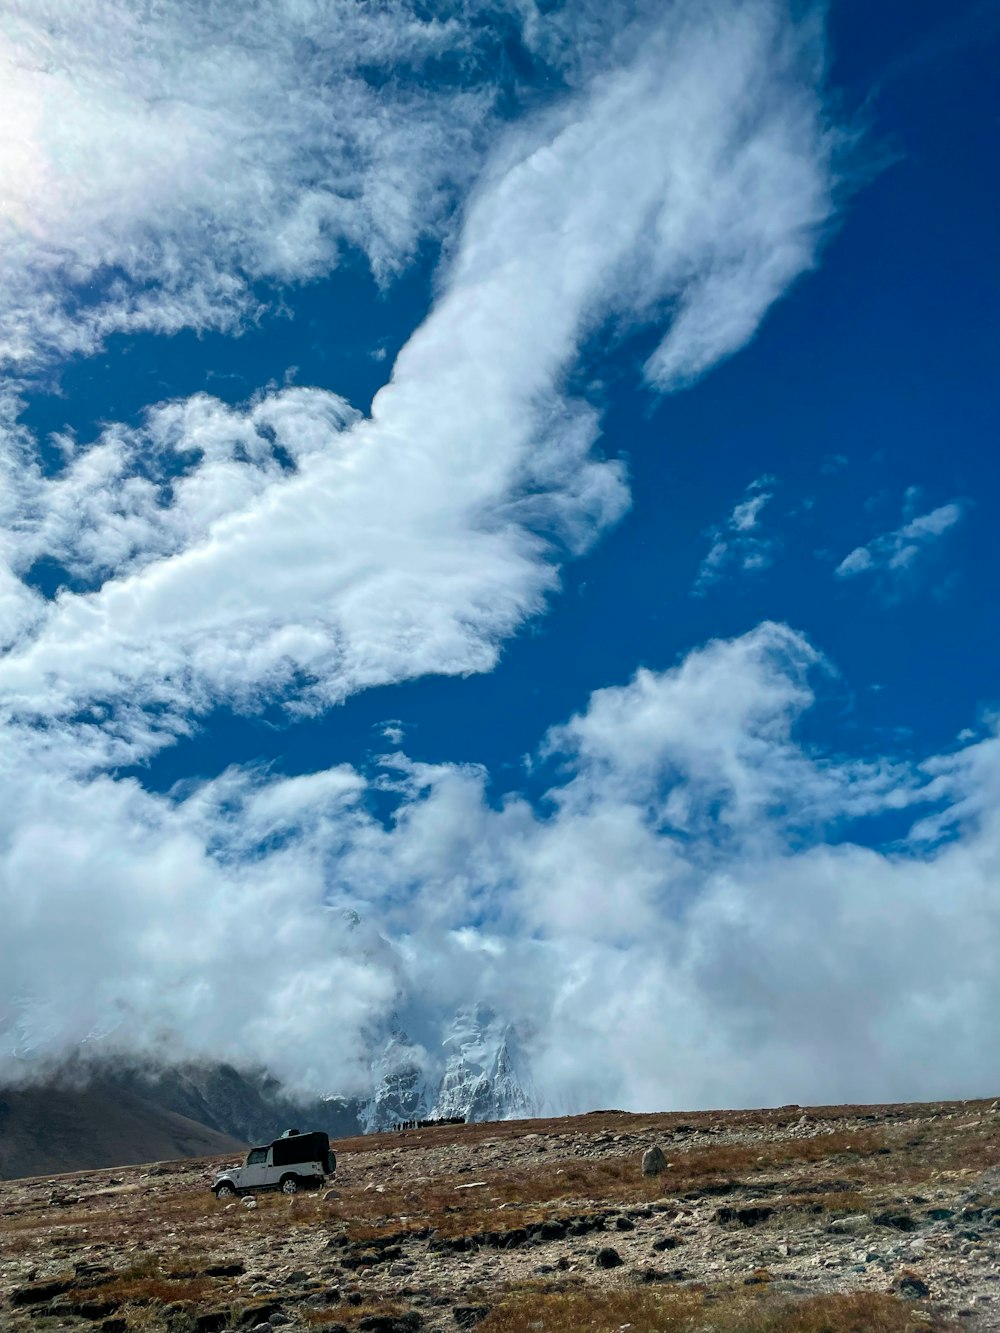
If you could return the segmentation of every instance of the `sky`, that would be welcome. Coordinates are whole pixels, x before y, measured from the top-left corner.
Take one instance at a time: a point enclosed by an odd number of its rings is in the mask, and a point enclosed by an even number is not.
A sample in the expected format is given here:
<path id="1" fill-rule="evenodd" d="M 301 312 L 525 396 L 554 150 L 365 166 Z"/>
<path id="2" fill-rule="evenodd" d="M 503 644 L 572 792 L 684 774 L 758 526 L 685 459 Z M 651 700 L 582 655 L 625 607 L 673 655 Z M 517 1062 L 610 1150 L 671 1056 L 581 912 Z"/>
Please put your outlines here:
<path id="1" fill-rule="evenodd" d="M 365 1095 L 372 1051 L 397 1016 L 431 1069 L 454 1013 L 484 1003 L 519 1027 L 546 1110 L 658 1109 L 993 1095 L 1000 1042 L 1000 775 L 996 371 L 1000 4 L 775 0 L 259 1 L 234 12 L 220 1 L 1 0 L 0 12 L 0 1078 L 23 1078 L 76 1051 L 265 1064 L 295 1089 Z"/>

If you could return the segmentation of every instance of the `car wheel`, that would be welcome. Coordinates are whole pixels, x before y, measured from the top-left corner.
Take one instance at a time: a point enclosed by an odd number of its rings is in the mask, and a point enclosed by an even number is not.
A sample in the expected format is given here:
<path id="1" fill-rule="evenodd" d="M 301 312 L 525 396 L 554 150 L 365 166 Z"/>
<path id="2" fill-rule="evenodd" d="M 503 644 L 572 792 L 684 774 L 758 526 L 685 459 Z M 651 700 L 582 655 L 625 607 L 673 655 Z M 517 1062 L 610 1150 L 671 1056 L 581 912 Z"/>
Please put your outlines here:
<path id="1" fill-rule="evenodd" d="M 280 1188 L 282 1192 L 289 1195 L 297 1192 L 299 1187 L 298 1181 L 295 1176 L 288 1176 L 281 1180 Z"/>
<path id="2" fill-rule="evenodd" d="M 236 1197 L 236 1190 L 230 1183 L 225 1182 L 215 1187 L 215 1194 L 218 1199 L 230 1199 Z"/>

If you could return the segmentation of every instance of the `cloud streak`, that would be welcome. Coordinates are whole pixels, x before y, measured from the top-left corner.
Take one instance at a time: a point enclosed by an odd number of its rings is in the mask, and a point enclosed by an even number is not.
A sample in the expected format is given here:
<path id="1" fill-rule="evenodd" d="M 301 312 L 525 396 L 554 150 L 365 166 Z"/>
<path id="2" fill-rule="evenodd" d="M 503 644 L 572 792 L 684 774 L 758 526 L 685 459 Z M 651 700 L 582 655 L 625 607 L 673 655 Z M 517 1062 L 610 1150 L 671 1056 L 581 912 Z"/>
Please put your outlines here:
<path id="1" fill-rule="evenodd" d="M 306 280 L 333 269 L 343 246 L 362 250 L 380 279 L 400 270 L 423 235 L 436 232 L 479 155 L 495 91 L 474 76 L 440 96 L 425 74 L 428 64 L 449 58 L 475 69 L 474 27 L 455 18 L 421 21 L 410 5 L 393 0 L 373 8 L 338 0 L 327 6 L 260 0 L 245 7 L 235 22 L 229 5 L 199 0 L 152 9 L 122 0 L 79 4 L 55 0 L 45 6 L 8 4 L 0 31 L 0 176 L 4 188 L 0 208 L 0 364 L 15 372 L 32 372 L 53 357 L 92 352 L 113 330 L 171 332 L 183 327 L 235 329 L 259 313 L 256 285 Z"/>
<path id="2" fill-rule="evenodd" d="M 778 541 L 773 538 L 760 535 L 761 512 L 774 496 L 774 477 L 761 477 L 748 486 L 744 497 L 735 507 L 725 522 L 710 529 L 708 533 L 712 544 L 698 571 L 693 589 L 694 595 L 704 595 L 713 584 L 726 577 L 741 573 L 755 573 L 768 568 L 773 560 Z"/>
<path id="3" fill-rule="evenodd" d="M 898 529 L 878 535 L 865 545 L 854 548 L 833 571 L 839 579 L 849 579 L 864 575 L 875 576 L 887 590 L 897 590 L 914 576 L 934 546 L 962 520 L 966 507 L 961 501 L 952 501 L 922 514 L 913 514 L 919 496 L 914 487 L 906 495 L 905 508 L 911 515 Z"/>

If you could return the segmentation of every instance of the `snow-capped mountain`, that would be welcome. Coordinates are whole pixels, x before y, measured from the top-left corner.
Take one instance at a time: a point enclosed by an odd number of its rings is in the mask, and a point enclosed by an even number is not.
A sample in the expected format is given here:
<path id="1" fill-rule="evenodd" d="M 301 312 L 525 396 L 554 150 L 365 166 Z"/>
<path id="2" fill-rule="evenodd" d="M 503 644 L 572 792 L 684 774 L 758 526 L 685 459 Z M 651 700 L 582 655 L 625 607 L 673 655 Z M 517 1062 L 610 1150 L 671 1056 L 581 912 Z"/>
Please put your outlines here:
<path id="1" fill-rule="evenodd" d="M 416 1046 L 396 1023 L 379 1058 L 373 1064 L 375 1091 L 363 1108 L 360 1117 L 366 1132 L 388 1129 L 400 1121 L 462 1117 L 470 1121 L 502 1120 L 538 1114 L 540 1101 L 535 1092 L 521 1034 L 514 1025 L 501 1019 L 486 1005 L 477 1005 L 457 1013 L 445 1030 L 438 1051 Z"/>
<path id="2" fill-rule="evenodd" d="M 428 1118 L 428 1107 L 433 1097 L 434 1081 L 426 1073 L 426 1053 L 414 1044 L 395 1022 L 381 1054 L 372 1062 L 374 1092 L 370 1099 L 361 1106 L 359 1117 L 363 1131 L 367 1133 L 389 1128 L 395 1124 L 410 1120 Z"/>

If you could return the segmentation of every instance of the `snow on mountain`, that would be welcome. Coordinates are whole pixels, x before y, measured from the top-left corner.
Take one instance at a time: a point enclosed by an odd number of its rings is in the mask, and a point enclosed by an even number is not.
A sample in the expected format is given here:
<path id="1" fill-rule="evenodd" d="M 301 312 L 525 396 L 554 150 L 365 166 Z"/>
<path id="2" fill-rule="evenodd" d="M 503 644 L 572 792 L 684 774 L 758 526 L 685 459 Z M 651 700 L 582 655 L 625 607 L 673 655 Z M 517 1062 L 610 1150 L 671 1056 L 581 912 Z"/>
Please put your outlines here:
<path id="1" fill-rule="evenodd" d="M 534 1089 L 520 1031 L 482 1004 L 458 1012 L 447 1027 L 437 1053 L 414 1045 L 396 1024 L 379 1059 L 372 1064 L 376 1091 L 361 1110 L 361 1120 L 366 1132 L 388 1129 L 400 1121 L 419 1119 L 441 1119 L 461 1116 L 470 1121 L 500 1120 L 537 1115 L 541 1103 Z"/>
<path id="2" fill-rule="evenodd" d="M 387 1129 L 399 1122 L 428 1117 L 428 1107 L 432 1099 L 433 1080 L 429 1080 L 426 1071 L 427 1053 L 412 1043 L 404 1031 L 395 1023 L 383 1049 L 372 1065 L 374 1091 L 372 1096 L 361 1108 L 359 1117 L 364 1133 Z"/>

